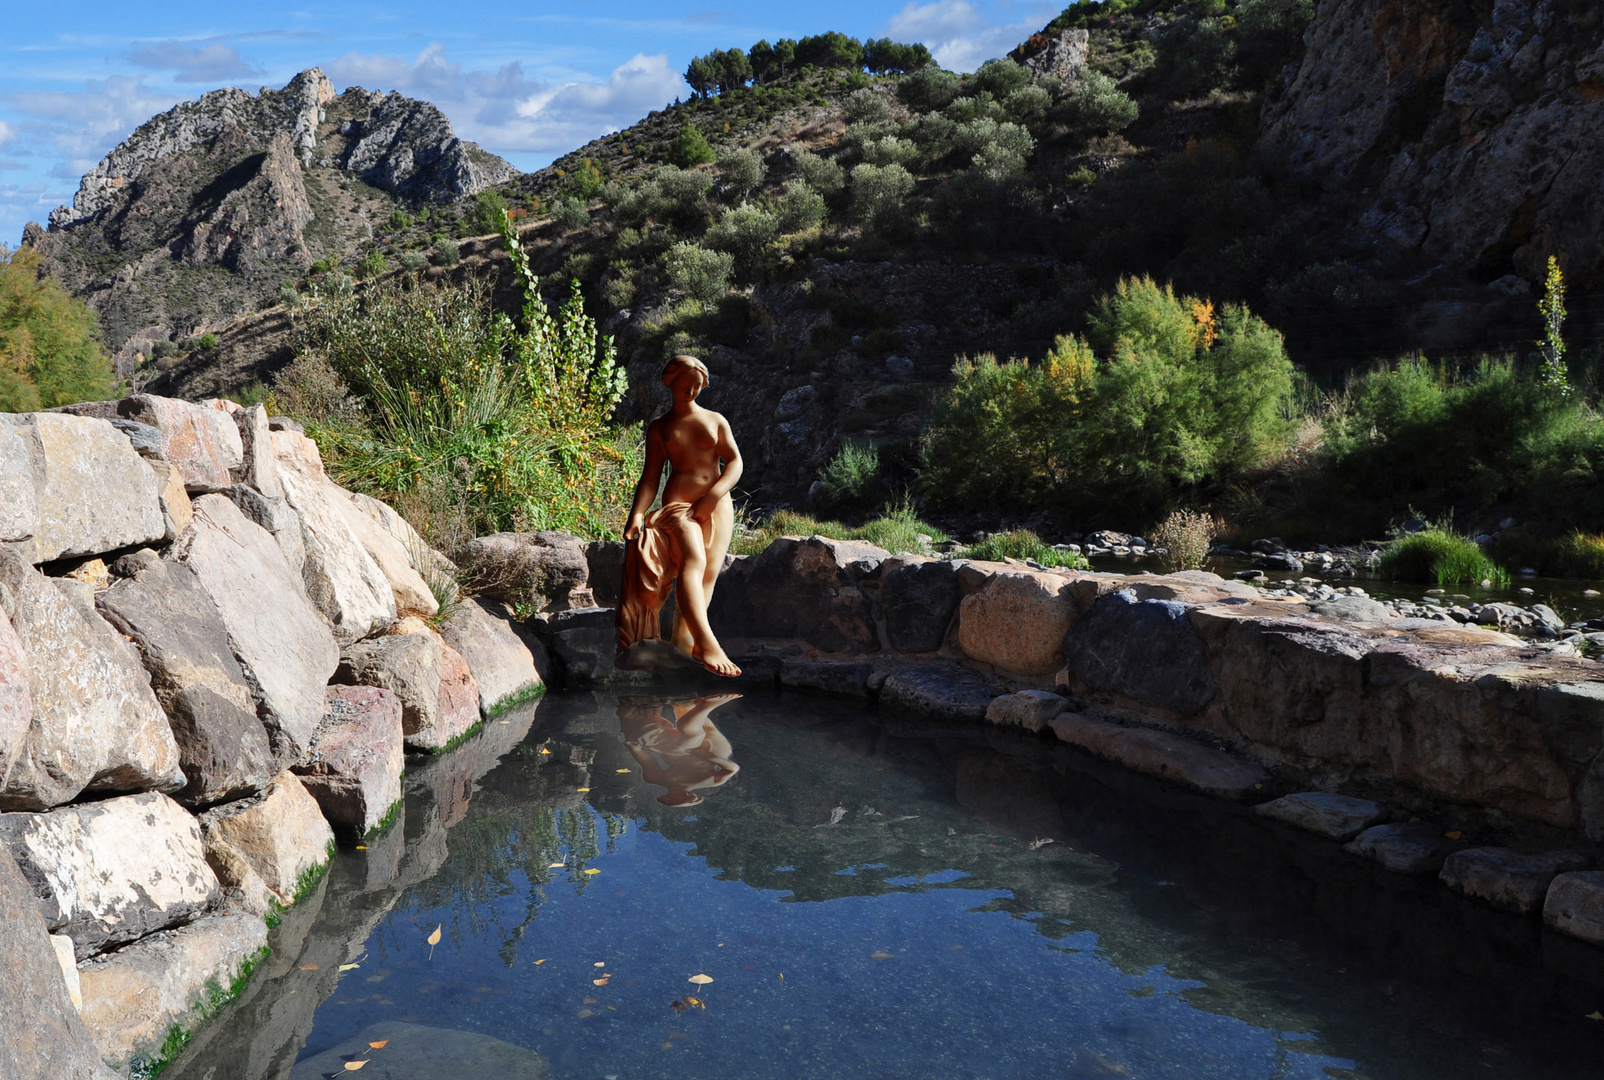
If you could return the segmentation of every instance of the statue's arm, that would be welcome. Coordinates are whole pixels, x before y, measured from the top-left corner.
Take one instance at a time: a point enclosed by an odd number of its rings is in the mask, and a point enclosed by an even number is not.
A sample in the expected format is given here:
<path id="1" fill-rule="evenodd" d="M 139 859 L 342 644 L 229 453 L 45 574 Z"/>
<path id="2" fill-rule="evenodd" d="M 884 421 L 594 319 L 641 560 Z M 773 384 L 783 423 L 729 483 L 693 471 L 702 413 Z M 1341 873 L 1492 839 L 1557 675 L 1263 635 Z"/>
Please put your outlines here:
<path id="1" fill-rule="evenodd" d="M 741 477 L 743 470 L 743 463 L 740 452 L 735 442 L 732 429 L 723 416 L 718 417 L 718 440 L 717 453 L 725 463 L 723 472 L 705 497 L 715 503 L 732 490 Z"/>
<path id="2" fill-rule="evenodd" d="M 659 491 L 662 471 L 667 455 L 658 427 L 658 423 L 654 421 L 648 428 L 645 443 L 645 461 L 641 477 L 637 484 L 629 520 L 624 531 L 625 539 L 633 539 L 644 526 L 644 519 Z"/>

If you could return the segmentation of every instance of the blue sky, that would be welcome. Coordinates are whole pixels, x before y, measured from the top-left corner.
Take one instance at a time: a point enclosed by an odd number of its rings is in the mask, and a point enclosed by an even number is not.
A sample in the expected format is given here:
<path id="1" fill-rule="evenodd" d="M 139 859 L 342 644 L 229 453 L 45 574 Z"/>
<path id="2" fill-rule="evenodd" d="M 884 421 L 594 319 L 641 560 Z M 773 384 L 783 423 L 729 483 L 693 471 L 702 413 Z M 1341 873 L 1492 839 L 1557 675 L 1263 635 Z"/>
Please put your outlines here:
<path id="1" fill-rule="evenodd" d="M 481 2 L 471 6 L 415 0 L 369 3 L 319 1 L 300 8 L 226 0 L 75 5 L 70 11 L 26 0 L 0 0 L 0 243 L 16 244 L 26 221 L 44 221 L 52 208 L 70 201 L 81 176 L 140 123 L 171 105 L 221 86 L 280 87 L 302 69 L 320 65 L 340 89 L 353 85 L 401 92 L 437 103 L 459 132 L 528 171 L 689 92 L 679 76 L 691 57 L 708 50 L 831 30 L 925 42 L 944 66 L 964 72 L 1005 51 L 1047 22 L 1069 0 L 812 0 L 806 4 L 775 0 L 720 6 L 721 0 Z"/>

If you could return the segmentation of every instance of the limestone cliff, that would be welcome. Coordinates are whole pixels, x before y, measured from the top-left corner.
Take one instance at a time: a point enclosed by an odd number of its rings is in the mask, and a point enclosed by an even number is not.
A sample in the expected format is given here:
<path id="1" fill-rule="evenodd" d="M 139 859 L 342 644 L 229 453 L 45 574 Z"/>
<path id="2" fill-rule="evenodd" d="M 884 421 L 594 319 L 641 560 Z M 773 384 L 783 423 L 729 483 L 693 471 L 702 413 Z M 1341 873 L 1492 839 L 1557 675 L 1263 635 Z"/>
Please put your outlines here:
<path id="1" fill-rule="evenodd" d="M 1264 107 L 1260 149 L 1269 164 L 1315 184 L 1350 207 L 1357 227 L 1389 254 L 1415 254 L 1486 284 L 1514 274 L 1528 282 L 1540 280 L 1548 255 L 1560 255 L 1573 277 L 1595 282 L 1604 265 L 1604 200 L 1599 197 L 1598 178 L 1604 171 L 1604 7 L 1570 0 L 1322 0 L 1305 36 L 1306 54 L 1281 95 Z"/>
<path id="2" fill-rule="evenodd" d="M 53 211 L 48 232 L 29 227 L 28 240 L 44 254 L 53 273 L 98 310 L 108 345 L 126 355 L 213 328 L 272 297 L 282 281 L 298 279 L 318 258 L 347 259 L 360 254 L 372 237 L 373 226 L 398 208 L 453 201 L 519 175 L 509 163 L 455 136 L 445 116 L 433 104 L 355 87 L 337 95 L 331 81 L 316 68 L 298 74 L 283 90 L 221 88 L 147 121 L 84 177 L 72 204 Z"/>

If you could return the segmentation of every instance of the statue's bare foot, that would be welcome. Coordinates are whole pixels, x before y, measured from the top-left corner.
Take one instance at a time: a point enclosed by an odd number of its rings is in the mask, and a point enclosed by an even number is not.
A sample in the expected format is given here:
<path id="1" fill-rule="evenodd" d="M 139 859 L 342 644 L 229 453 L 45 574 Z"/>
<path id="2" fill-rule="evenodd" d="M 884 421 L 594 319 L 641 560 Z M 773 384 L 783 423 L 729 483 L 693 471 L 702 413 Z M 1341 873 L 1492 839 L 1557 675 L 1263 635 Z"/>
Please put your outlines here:
<path id="1" fill-rule="evenodd" d="M 707 648 L 694 648 L 691 655 L 700 662 L 710 671 L 721 676 L 732 677 L 741 675 L 741 669 L 732 662 L 719 645 L 715 644 Z"/>

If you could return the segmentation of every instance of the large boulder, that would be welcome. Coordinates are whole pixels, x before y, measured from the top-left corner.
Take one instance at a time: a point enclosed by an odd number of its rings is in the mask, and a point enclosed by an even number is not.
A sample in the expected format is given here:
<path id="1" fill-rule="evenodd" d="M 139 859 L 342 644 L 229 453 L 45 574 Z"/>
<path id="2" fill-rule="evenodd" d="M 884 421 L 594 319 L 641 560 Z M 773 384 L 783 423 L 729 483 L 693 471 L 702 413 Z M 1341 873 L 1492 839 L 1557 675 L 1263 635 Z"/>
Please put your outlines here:
<path id="1" fill-rule="evenodd" d="M 1039 690 L 1024 690 L 1016 693 L 999 696 L 990 702 L 985 713 L 985 719 L 990 723 L 1005 726 L 1017 726 L 1032 732 L 1040 732 L 1057 716 L 1068 708 L 1069 702 L 1059 695 Z"/>
<path id="2" fill-rule="evenodd" d="M 1445 861 L 1439 876 L 1443 883 L 1465 895 L 1485 900 L 1495 906 L 1523 914 L 1541 910 L 1552 882 L 1561 873 L 1588 869 L 1590 859 L 1581 853 L 1564 851 L 1521 853 L 1506 848 L 1488 847 L 1467 849 L 1450 854 Z"/>
<path id="3" fill-rule="evenodd" d="M 223 887 L 238 894 L 247 909 L 263 915 L 274 906 L 287 907 L 295 902 L 310 876 L 326 864 L 332 853 L 335 837 L 316 800 L 293 773 L 286 771 L 274 778 L 261 796 L 212 808 L 200 816 L 207 859 Z"/>
<path id="4" fill-rule="evenodd" d="M 290 432 L 273 432 L 274 442 L 279 449 L 280 475 L 288 501 L 299 517 L 305 554 L 301 575 L 307 595 L 324 615 L 342 647 L 384 630 L 397 620 L 397 605 L 388 577 L 362 544 L 343 493 L 321 476 L 299 466 L 307 454 L 296 440 L 311 441 Z M 283 450 L 283 443 L 293 444 L 290 453 Z"/>
<path id="5" fill-rule="evenodd" d="M 966 655 L 1005 671 L 1023 675 L 1047 675 L 1063 665 L 1063 639 L 1075 615 L 1075 608 L 1068 580 L 1059 575 L 1024 571 L 1006 571 L 993 574 L 980 590 L 964 597 L 959 609 L 958 643 Z"/>
<path id="6" fill-rule="evenodd" d="M 620 601 L 624 558 L 625 544 L 620 541 L 596 540 L 585 545 L 585 555 L 588 567 L 588 583 L 596 605 L 604 607 L 616 607 Z"/>
<path id="7" fill-rule="evenodd" d="M 1111 692 L 1138 702 L 1166 707 L 1184 715 L 1196 714 L 1218 694 L 1204 643 L 1192 626 L 1184 603 L 1162 600 L 1138 600 L 1135 592 L 1123 589 L 1100 599 L 1071 625 L 1062 642 L 1070 676 L 1081 686 L 1094 691 Z"/>
<path id="8" fill-rule="evenodd" d="M 1349 841 L 1365 830 L 1384 821 L 1386 816 L 1384 808 L 1372 801 L 1333 793 L 1317 792 L 1303 792 L 1288 795 L 1254 807 L 1257 814 L 1341 841 Z"/>
<path id="9" fill-rule="evenodd" d="M 910 653 L 932 652 L 941 648 L 959 604 L 960 593 L 957 564 L 941 560 L 907 560 L 881 574 L 880 601 L 889 647 L 894 651 Z"/>
<path id="10" fill-rule="evenodd" d="M 464 658 L 476 683 L 481 711 L 488 714 L 510 700 L 539 689 L 543 686 L 532 651 L 506 620 L 491 614 L 485 602 L 472 599 L 459 602 L 439 628 L 443 640 Z"/>
<path id="11" fill-rule="evenodd" d="M 232 649 L 254 688 L 259 711 L 281 761 L 300 756 L 323 714 L 323 689 L 338 666 L 339 650 L 327 623 L 310 601 L 270 534 L 246 519 L 232 501 L 222 495 L 212 494 L 198 498 L 193 526 L 174 546 L 168 557 L 191 567 L 220 614 Z"/>
<path id="12" fill-rule="evenodd" d="M 259 914 L 240 912 L 213 915 L 183 927 L 154 934 L 117 951 L 85 963 L 79 968 L 84 1020 L 104 1060 L 135 1075 L 148 1075 L 144 1068 L 159 1059 L 172 1029 L 190 1030 L 215 1011 L 217 992 L 230 987 L 267 953 L 267 927 Z"/>
<path id="13" fill-rule="evenodd" d="M 266 496 L 247 484 L 233 485 L 224 492 L 236 505 L 244 517 L 269 533 L 273 538 L 298 581 L 303 573 L 306 556 L 305 545 L 299 516 L 286 498 Z"/>
<path id="14" fill-rule="evenodd" d="M 1067 83 L 1077 80 L 1082 70 L 1086 67 L 1089 47 L 1089 31 L 1083 28 L 1065 29 L 1059 36 L 1047 40 L 1039 50 L 1022 59 L 1022 64 L 1037 73 Z M 1036 35 L 1028 45 L 1039 41 L 1041 35 Z"/>
<path id="15" fill-rule="evenodd" d="M 279 498 L 285 494 L 279 478 L 276 457 L 265 407 L 259 404 L 246 408 L 242 408 L 232 414 L 241 440 L 242 452 L 241 464 L 232 472 L 236 482 L 247 486 L 269 498 Z"/>
<path id="16" fill-rule="evenodd" d="M 32 540 L 38 521 L 33 479 L 33 460 L 28 446 L 11 417 L 0 414 L 0 542 Z"/>
<path id="17" fill-rule="evenodd" d="M 446 745 L 479 722 L 477 694 L 467 663 L 431 629 L 424 625 L 416 631 L 361 641 L 345 650 L 334 681 L 341 684 L 380 687 L 392 691 L 402 703 L 404 740 L 410 748 L 434 750 Z"/>
<path id="18" fill-rule="evenodd" d="M 9 776 L 16 763 L 25 759 L 28 737 L 34 713 L 29 683 L 29 668 L 21 641 L 12 625 L 4 603 L 0 603 L 0 777 Z"/>
<path id="19" fill-rule="evenodd" d="M 123 576 L 95 598 L 99 611 L 112 626 L 136 644 L 155 693 L 167 714 L 188 783 L 173 796 L 185 805 L 202 806 L 247 796 L 262 789 L 276 771 L 271 746 L 258 714 L 247 678 L 230 648 L 227 628 L 219 611 L 190 566 L 165 562 L 147 548 L 119 560 L 116 567 Z"/>
<path id="20" fill-rule="evenodd" d="M 1343 850 L 1372 859 L 1389 871 L 1405 874 L 1426 873 L 1439 874 L 1448 855 L 1469 846 L 1447 835 L 1440 825 L 1417 821 L 1377 825 L 1360 832 L 1356 838 L 1344 845 Z"/>
<path id="21" fill-rule="evenodd" d="M 125 436 L 106 420 L 51 413 L 34 413 L 0 419 L 0 426 L 11 426 L 25 449 L 32 481 L 33 520 L 25 521 L 28 500 L 23 496 L 11 509 L 12 524 L 5 529 L 12 534 L 23 529 L 34 538 L 31 562 L 38 563 L 76 555 L 92 555 L 162 540 L 165 530 L 156 477 Z M 14 475 L 19 464 L 6 459 L 4 471 Z"/>
<path id="22" fill-rule="evenodd" d="M 561 611 L 592 606 L 595 601 L 588 587 L 589 563 L 585 542 L 577 537 L 551 530 L 528 533 L 504 532 L 474 538 L 453 555 L 468 577 L 467 586 L 477 594 L 512 603 L 526 603 L 537 610 Z"/>
<path id="23" fill-rule="evenodd" d="M 14 549 L 0 550 L 0 602 L 24 654 L 29 701 L 26 736 L 10 761 L 0 789 L 0 809 L 41 810 L 73 799 L 86 791 L 175 790 L 185 784 L 179 748 L 135 650 L 100 617 L 70 601 L 54 583 L 26 564 Z M 16 677 L 12 673 L 11 715 L 3 725 L 13 738 L 21 721 Z"/>
<path id="24" fill-rule="evenodd" d="M 362 686 L 328 686 L 326 693 L 326 710 L 305 757 L 294 769 L 335 830 L 347 836 L 363 837 L 380 826 L 401 797 L 401 779 L 404 762 L 401 701 L 387 689 Z"/>
<path id="25" fill-rule="evenodd" d="M 44 920 L 40 916 L 33 891 L 6 851 L 0 848 L 0 940 L 5 942 L 0 958 L 0 1014 L 6 1017 L 7 1037 L 0 1041 L 0 1076 L 22 1080 L 48 1077 L 52 1080 L 114 1080 L 115 1075 L 103 1065 L 89 1032 L 70 997 Z"/>
<path id="26" fill-rule="evenodd" d="M 1599 945 L 1604 945 L 1604 871 L 1581 871 L 1558 874 L 1549 885 L 1543 906 L 1544 921 L 1554 929 Z"/>
<path id="27" fill-rule="evenodd" d="M 870 600 L 858 586 L 849 567 L 878 565 L 890 553 L 869 543 L 835 540 L 815 536 L 807 539 L 779 538 L 762 553 L 749 561 L 743 575 L 733 580 L 731 602 L 739 608 L 740 636 L 771 638 L 801 638 L 822 651 L 857 654 L 876 651 L 880 645 Z M 719 605 L 721 584 L 715 591 L 713 606 Z M 724 633 L 718 621 L 714 620 L 714 631 Z"/>
<path id="28" fill-rule="evenodd" d="M 17 813 L 0 814 L 0 839 L 32 887 L 49 929 L 70 936 L 80 959 L 164 928 L 189 921 L 211 905 L 220 887 L 206 860 L 199 822 L 175 802 L 160 793 L 150 792 L 66 807 L 39 814 Z"/>
<path id="29" fill-rule="evenodd" d="M 146 458 L 146 464 L 156 478 L 158 486 L 158 499 L 164 522 L 163 540 L 169 542 L 177 538 L 192 521 L 192 503 L 183 482 L 182 475 L 176 467 L 165 461 Z"/>
<path id="30" fill-rule="evenodd" d="M 378 500 L 329 484 L 327 489 L 331 497 L 343 502 L 342 510 L 351 530 L 369 556 L 377 564 L 389 583 L 398 613 L 432 616 L 439 612 L 438 601 L 418 568 L 426 565 L 436 555 L 397 513 Z"/>
<path id="31" fill-rule="evenodd" d="M 162 456 L 180 470 L 188 491 L 201 493 L 221 490 L 233 483 L 233 472 L 243 465 L 244 452 L 239 430 L 229 413 L 175 399 L 146 394 L 125 398 L 117 407 L 119 416 L 156 428 L 161 432 Z"/>
<path id="32" fill-rule="evenodd" d="M 570 688 L 596 685 L 612 680 L 616 674 L 617 632 L 615 609 L 592 607 L 555 612 L 544 617 L 538 625 L 542 641 L 561 673 L 563 685 Z"/>

